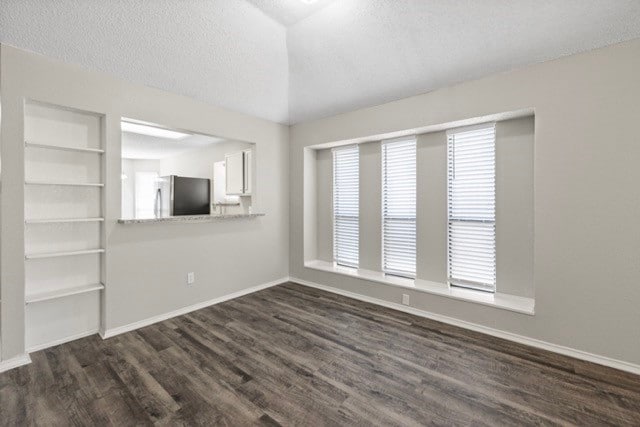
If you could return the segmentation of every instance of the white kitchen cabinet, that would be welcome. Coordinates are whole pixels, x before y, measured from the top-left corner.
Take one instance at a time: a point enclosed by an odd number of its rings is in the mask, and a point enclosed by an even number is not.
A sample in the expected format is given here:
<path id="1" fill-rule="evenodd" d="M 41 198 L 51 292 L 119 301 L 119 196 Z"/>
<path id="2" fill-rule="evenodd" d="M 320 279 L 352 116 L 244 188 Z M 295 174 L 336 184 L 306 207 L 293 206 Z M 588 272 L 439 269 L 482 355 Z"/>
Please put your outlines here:
<path id="1" fill-rule="evenodd" d="M 246 196 L 251 194 L 252 168 L 252 154 L 251 149 L 239 152 L 225 155 L 226 169 L 226 193 L 229 195 L 237 195 Z"/>

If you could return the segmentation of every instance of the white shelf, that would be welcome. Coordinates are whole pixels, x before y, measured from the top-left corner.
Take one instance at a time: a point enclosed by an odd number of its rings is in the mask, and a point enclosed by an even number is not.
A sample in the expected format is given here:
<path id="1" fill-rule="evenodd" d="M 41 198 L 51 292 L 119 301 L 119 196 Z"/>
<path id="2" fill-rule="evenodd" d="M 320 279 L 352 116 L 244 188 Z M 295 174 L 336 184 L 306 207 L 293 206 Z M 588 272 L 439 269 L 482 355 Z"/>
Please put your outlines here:
<path id="1" fill-rule="evenodd" d="M 90 183 L 70 182 L 52 181 L 48 181 L 30 180 L 25 182 L 26 185 L 41 185 L 64 186 L 71 186 L 92 187 L 104 187 L 104 183 Z"/>
<path id="2" fill-rule="evenodd" d="M 25 146 L 32 148 L 39 148 L 57 150 L 66 151 L 81 152 L 88 153 L 103 154 L 105 150 L 99 149 L 89 148 L 75 147 L 59 145 L 47 144 L 43 144 L 25 141 Z"/>
<path id="3" fill-rule="evenodd" d="M 91 254 L 103 253 L 106 251 L 101 248 L 99 249 L 93 249 L 76 251 L 60 252 L 49 253 L 31 254 L 26 254 L 24 258 L 28 260 L 33 259 L 38 259 L 59 257 L 72 256 Z"/>
<path id="4" fill-rule="evenodd" d="M 39 292 L 35 292 L 27 295 L 25 300 L 27 304 L 38 302 L 46 301 L 59 298 L 80 294 L 104 289 L 104 285 L 101 283 L 95 283 L 97 284 L 92 284 L 59 289 L 51 291 Z"/>
<path id="5" fill-rule="evenodd" d="M 25 224 L 41 224 L 64 223 L 72 223 L 95 222 L 103 222 L 105 218 L 99 217 L 88 217 L 86 218 L 62 218 L 54 219 L 56 218 L 34 219 L 29 219 L 25 220 Z"/>

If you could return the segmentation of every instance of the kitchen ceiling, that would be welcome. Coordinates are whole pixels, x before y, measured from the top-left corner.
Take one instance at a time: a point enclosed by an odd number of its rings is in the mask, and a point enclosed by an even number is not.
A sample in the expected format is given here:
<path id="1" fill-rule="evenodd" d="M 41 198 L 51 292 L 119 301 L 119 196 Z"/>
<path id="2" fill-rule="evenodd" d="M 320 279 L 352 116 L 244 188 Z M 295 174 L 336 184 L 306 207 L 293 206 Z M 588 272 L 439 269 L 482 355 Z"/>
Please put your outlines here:
<path id="1" fill-rule="evenodd" d="M 194 149 L 201 148 L 213 144 L 225 141 L 222 139 L 203 135 L 195 134 L 189 136 L 182 139 L 170 139 L 151 136 L 128 132 L 122 132 L 121 154 L 122 158 L 140 160 L 157 160 L 182 154 Z"/>

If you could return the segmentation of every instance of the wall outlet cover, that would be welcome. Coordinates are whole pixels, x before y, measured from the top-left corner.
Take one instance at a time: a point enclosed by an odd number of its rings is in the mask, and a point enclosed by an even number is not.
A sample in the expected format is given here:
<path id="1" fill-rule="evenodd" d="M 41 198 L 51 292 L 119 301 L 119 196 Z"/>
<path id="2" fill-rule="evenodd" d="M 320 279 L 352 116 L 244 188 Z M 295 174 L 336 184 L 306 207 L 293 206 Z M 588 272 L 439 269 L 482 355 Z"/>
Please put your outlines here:
<path id="1" fill-rule="evenodd" d="M 405 305 L 410 305 L 410 298 L 408 294 L 402 294 L 402 304 Z"/>
<path id="2" fill-rule="evenodd" d="M 187 284 L 190 285 L 194 283 L 195 281 L 195 276 L 194 272 L 189 272 L 187 275 Z"/>

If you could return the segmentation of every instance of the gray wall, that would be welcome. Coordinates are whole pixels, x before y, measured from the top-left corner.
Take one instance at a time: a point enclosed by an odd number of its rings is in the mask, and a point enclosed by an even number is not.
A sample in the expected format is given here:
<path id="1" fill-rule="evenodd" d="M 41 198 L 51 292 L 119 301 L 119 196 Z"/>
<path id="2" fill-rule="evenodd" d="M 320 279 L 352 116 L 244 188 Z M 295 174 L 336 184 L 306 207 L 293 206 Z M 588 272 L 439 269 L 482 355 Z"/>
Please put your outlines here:
<path id="1" fill-rule="evenodd" d="M 496 123 L 496 236 L 497 290 L 501 292 L 527 297 L 534 297 L 533 265 L 534 257 L 534 169 L 534 118 L 525 118 Z"/>
<path id="2" fill-rule="evenodd" d="M 0 49 L 0 89 L 2 94 L 1 153 L 2 158 L 1 249 L 1 318 L 2 358 L 7 359 L 24 352 L 24 152 L 23 99 L 27 98 L 102 114 L 104 118 L 105 164 L 105 255 L 103 276 L 106 288 L 103 294 L 102 330 L 110 330 L 261 284 L 288 277 L 288 127 L 204 104 L 188 98 L 124 82 L 111 77 L 3 45 Z M 267 216 L 246 220 L 233 220 L 194 224 L 148 224 L 126 225 L 119 224 L 121 198 L 120 117 L 132 118 L 228 139 L 256 143 L 256 185 L 253 205 L 256 212 L 265 212 Z M 193 286 L 186 287 L 186 272 L 195 272 L 196 281 Z"/>
<path id="3" fill-rule="evenodd" d="M 359 209 L 360 213 L 359 234 L 360 268 L 380 271 L 382 257 L 381 252 L 381 244 L 382 240 L 381 231 L 381 190 L 382 186 L 381 163 L 381 147 L 379 142 L 360 144 L 360 160 L 359 164 L 360 170 L 360 200 Z"/>
<path id="4" fill-rule="evenodd" d="M 640 289 L 638 285 L 640 250 L 640 224 L 637 220 L 640 195 L 637 188 L 640 159 L 637 124 L 640 113 L 640 82 L 636 74 L 640 66 L 640 39 L 590 52 L 536 65 L 382 105 L 293 126 L 290 131 L 291 217 L 291 276 L 383 300 L 400 303 L 401 293 L 410 293 L 413 307 L 460 320 L 634 364 L 640 364 Z M 304 213 L 299 202 L 303 197 L 304 172 L 302 165 L 304 147 L 341 141 L 372 140 L 404 130 L 462 121 L 472 118 L 535 109 L 534 202 L 527 196 L 523 203 L 533 203 L 534 232 L 533 269 L 536 306 L 535 317 L 490 307 L 305 268 L 303 263 Z M 517 130 L 498 129 L 511 139 L 519 139 Z M 507 207 L 499 203 L 498 216 L 504 218 Z M 518 219 L 516 227 L 532 226 L 524 219 Z"/>
<path id="5" fill-rule="evenodd" d="M 418 278 L 440 283 L 446 283 L 447 279 L 447 137 L 445 132 L 435 132 L 417 136 L 417 224 L 416 273 Z"/>
<path id="6" fill-rule="evenodd" d="M 332 151 L 328 149 L 322 150 L 316 152 L 316 174 L 317 200 L 316 204 L 317 208 L 317 259 L 330 262 L 333 261 L 333 220 L 332 216 L 333 208 L 332 186 L 333 172 L 333 160 Z"/>

